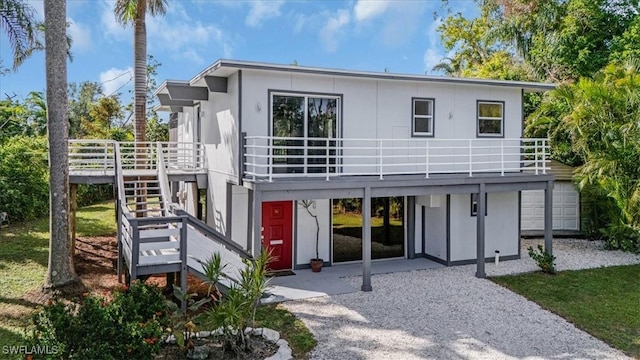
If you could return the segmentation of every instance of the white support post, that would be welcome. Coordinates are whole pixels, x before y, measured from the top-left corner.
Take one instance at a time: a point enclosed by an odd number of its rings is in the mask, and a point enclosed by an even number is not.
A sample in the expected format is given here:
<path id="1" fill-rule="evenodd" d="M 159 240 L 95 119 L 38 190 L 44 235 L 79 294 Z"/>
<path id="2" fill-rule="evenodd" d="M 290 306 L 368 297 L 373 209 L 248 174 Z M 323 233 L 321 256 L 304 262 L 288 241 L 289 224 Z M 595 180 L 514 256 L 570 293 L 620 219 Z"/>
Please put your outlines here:
<path id="1" fill-rule="evenodd" d="M 425 159 L 426 165 L 426 171 L 425 178 L 429 178 L 429 142 L 430 141 L 426 140 L 426 155 Z"/>
<path id="2" fill-rule="evenodd" d="M 268 142 L 268 164 L 269 162 L 268 170 L 269 172 L 268 181 L 271 182 L 273 181 L 273 151 L 274 153 L 273 144 L 273 139 L 269 137 Z M 255 162 L 255 157 L 254 160 Z"/>
<path id="3" fill-rule="evenodd" d="M 330 162 L 329 155 L 329 138 L 326 138 L 325 149 L 325 156 L 326 170 L 325 168 L 326 174 L 326 181 L 328 181 L 330 180 L 329 173 L 330 168 L 329 166 Z"/>
<path id="4" fill-rule="evenodd" d="M 542 168 L 543 174 L 546 174 L 546 167 L 547 169 L 546 162 L 546 140 L 541 140 L 542 154 Z"/>
<path id="5" fill-rule="evenodd" d="M 536 171 L 536 175 L 538 175 L 538 140 L 534 140 L 533 146 L 534 150 L 534 155 L 535 153 L 533 160 L 535 165 Z"/>
<path id="6" fill-rule="evenodd" d="M 378 140 L 379 158 L 379 179 L 382 180 L 383 178 L 383 152 L 382 139 L 380 139 Z"/>
<path id="7" fill-rule="evenodd" d="M 473 140 L 469 139 L 468 144 L 469 162 L 469 176 L 471 177 L 473 176 L 472 165 L 473 160 L 472 145 L 472 141 Z"/>
<path id="8" fill-rule="evenodd" d="M 504 141 L 506 140 L 501 140 L 501 148 L 500 146 L 501 154 L 501 175 L 504 176 Z"/>

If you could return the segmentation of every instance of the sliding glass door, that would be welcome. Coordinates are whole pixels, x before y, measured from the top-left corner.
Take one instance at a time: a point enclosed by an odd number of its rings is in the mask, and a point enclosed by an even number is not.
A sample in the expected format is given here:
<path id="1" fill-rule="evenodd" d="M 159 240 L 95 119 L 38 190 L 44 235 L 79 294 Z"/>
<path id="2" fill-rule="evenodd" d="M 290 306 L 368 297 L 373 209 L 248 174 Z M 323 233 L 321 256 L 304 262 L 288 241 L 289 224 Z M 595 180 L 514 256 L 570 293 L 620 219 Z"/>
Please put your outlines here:
<path id="1" fill-rule="evenodd" d="M 330 96 L 304 95 L 272 94 L 272 133 L 274 137 L 293 138 L 274 140 L 273 164 L 286 166 L 274 166 L 274 173 L 317 173 L 336 172 L 336 155 L 336 141 L 323 139 L 334 139 L 338 137 L 339 105 L 339 98 Z"/>

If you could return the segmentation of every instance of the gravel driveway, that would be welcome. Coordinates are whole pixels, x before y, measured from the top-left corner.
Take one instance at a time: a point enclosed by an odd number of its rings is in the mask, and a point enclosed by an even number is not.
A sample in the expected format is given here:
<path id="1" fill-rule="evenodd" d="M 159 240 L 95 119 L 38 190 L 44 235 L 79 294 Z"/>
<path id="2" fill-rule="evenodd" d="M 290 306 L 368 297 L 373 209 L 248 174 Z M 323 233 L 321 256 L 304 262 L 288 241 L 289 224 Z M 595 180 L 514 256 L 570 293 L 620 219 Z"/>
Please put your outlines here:
<path id="1" fill-rule="evenodd" d="M 312 359 L 564 359 L 628 359 L 625 355 L 522 297 L 487 280 L 474 278 L 475 265 L 379 275 L 372 276 L 373 292 L 362 292 L 290 302 L 283 304 L 304 322 L 318 339 L 318 346 L 312 354 Z M 615 251 L 601 251 L 601 243 L 579 240 L 556 240 L 554 249 L 559 269 L 574 269 L 622 264 L 640 263 L 638 256 Z M 524 250 L 522 260 L 503 262 L 497 268 L 492 264 L 487 265 L 487 274 L 499 274 L 532 271 L 537 269 Z M 344 279 L 355 287 L 361 285 L 361 276 Z M 523 248 L 540 241 L 523 241 Z"/>

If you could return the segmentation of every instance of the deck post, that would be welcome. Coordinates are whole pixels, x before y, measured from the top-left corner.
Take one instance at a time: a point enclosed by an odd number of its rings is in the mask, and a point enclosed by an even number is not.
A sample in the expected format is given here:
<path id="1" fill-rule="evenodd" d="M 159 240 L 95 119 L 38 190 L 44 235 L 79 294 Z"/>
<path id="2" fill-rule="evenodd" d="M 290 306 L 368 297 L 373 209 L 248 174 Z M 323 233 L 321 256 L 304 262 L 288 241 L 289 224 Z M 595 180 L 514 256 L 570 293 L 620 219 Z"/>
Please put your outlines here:
<path id="1" fill-rule="evenodd" d="M 254 258 L 259 257 L 262 249 L 262 195 L 260 191 L 253 190 L 253 202 L 252 206 L 253 210 L 253 229 L 251 253 Z"/>
<path id="2" fill-rule="evenodd" d="M 232 223 L 233 203 L 233 184 L 227 181 L 226 186 L 226 227 L 225 225 L 226 232 L 226 236 L 227 240 L 232 241 L 232 227 L 233 221 Z"/>
<path id="3" fill-rule="evenodd" d="M 544 214 L 544 251 L 550 255 L 554 254 L 553 253 L 552 245 L 553 233 L 552 234 L 553 227 L 553 220 L 552 216 L 553 210 L 553 193 L 554 181 L 548 181 L 545 189 Z"/>
<path id="4" fill-rule="evenodd" d="M 363 234 L 362 238 L 363 278 L 363 283 L 360 290 L 367 292 L 372 291 L 371 280 L 371 189 L 367 186 L 364 190 L 364 195 L 362 203 L 362 234 Z"/>
<path id="5" fill-rule="evenodd" d="M 248 218 L 247 223 L 247 228 L 246 235 L 247 239 L 246 248 L 250 254 L 253 247 L 253 220 L 254 216 L 253 205 L 254 189 L 248 189 L 248 195 L 247 199 L 248 199 L 247 207 L 248 211 L 247 218 Z"/>
<path id="6" fill-rule="evenodd" d="M 130 270 L 130 282 L 128 285 L 137 279 L 137 269 L 139 261 L 140 235 L 137 218 L 131 218 L 130 220 L 131 234 L 132 232 L 131 242 L 132 240 L 131 249 L 131 263 L 129 264 Z"/>
<path id="7" fill-rule="evenodd" d="M 122 283 L 123 265 L 123 260 L 122 241 L 121 236 L 122 238 L 122 222 L 121 217 L 122 215 L 120 205 L 120 200 L 118 197 L 116 200 L 116 207 L 117 229 L 117 278 L 119 283 Z"/>
<path id="8" fill-rule="evenodd" d="M 180 256 L 181 262 L 180 283 L 180 287 L 186 294 L 188 290 L 187 287 L 187 253 L 188 255 L 187 248 L 187 217 L 181 217 L 182 219 L 180 225 Z M 181 306 L 183 313 L 186 313 L 187 307 L 187 302 L 184 300 L 181 301 Z"/>
<path id="9" fill-rule="evenodd" d="M 69 223 L 70 221 L 69 227 L 71 239 L 71 246 L 72 264 L 74 263 L 73 259 L 75 258 L 76 239 L 77 225 L 77 193 L 78 185 L 73 182 L 70 186 L 70 204 Z"/>
<path id="10" fill-rule="evenodd" d="M 416 211 L 415 196 L 408 196 L 406 203 L 406 213 L 407 235 L 407 259 L 414 259 L 415 257 L 416 217 Z"/>
<path id="11" fill-rule="evenodd" d="M 485 214 L 486 208 L 485 193 L 485 183 L 479 183 L 479 191 L 477 197 L 477 266 L 476 277 L 481 278 L 486 278 L 485 267 Z"/>

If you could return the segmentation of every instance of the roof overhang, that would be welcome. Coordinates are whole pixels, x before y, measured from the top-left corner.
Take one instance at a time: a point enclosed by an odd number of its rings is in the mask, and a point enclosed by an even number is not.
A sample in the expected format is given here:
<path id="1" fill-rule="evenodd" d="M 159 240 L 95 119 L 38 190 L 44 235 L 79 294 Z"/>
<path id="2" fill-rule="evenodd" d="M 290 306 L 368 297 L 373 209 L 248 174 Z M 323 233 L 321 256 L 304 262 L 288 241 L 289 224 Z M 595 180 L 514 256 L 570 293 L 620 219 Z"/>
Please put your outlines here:
<path id="1" fill-rule="evenodd" d="M 555 89 L 558 85 L 550 83 L 544 83 L 517 81 L 484 79 L 441 76 L 406 74 L 399 74 L 326 68 L 264 63 L 221 59 L 211 65 L 192 78 L 189 82 L 192 86 L 197 83 L 201 84 L 203 79 L 212 76 L 226 78 L 240 69 L 295 73 L 317 75 L 349 77 L 379 80 L 389 80 L 446 83 L 457 84 L 477 85 L 519 88 L 526 92 L 543 92 Z"/>
<path id="2" fill-rule="evenodd" d="M 189 107 L 194 105 L 193 100 L 175 100 L 171 99 L 170 95 L 161 93 L 156 95 L 160 103 L 160 105 L 164 106 L 175 107 L 183 107 L 185 106 Z"/>
<path id="3" fill-rule="evenodd" d="M 166 89 L 171 100 L 201 101 L 207 101 L 209 98 L 209 91 L 207 87 L 193 86 L 190 85 L 189 82 L 177 81 L 167 81 L 165 83 Z"/>

